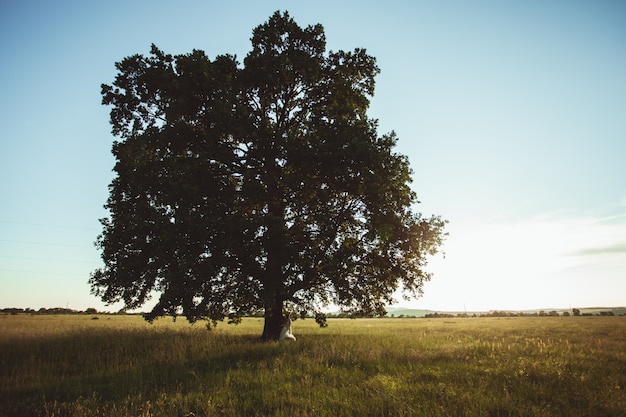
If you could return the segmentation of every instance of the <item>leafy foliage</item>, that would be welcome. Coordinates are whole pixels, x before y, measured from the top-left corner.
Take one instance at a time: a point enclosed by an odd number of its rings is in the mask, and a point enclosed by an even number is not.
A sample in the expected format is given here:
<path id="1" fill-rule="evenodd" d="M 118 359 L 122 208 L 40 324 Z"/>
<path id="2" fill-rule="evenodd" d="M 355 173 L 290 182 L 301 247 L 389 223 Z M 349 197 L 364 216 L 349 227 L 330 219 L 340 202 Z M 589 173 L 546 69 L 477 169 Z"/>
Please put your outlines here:
<path id="1" fill-rule="evenodd" d="M 93 292 L 108 302 L 123 301 L 128 308 L 140 308 L 156 291 L 161 297 L 147 318 L 182 314 L 192 321 L 200 319 L 221 320 L 228 316 L 234 321 L 256 309 L 264 308 L 275 330 L 286 300 L 303 309 L 313 310 L 333 302 L 352 312 L 381 313 L 400 284 L 409 293 L 420 295 L 423 283 L 431 277 L 424 269 L 427 255 L 435 253 L 442 242 L 444 221 L 437 217 L 426 219 L 411 210 L 417 199 L 410 187 L 411 173 L 407 157 L 393 152 L 397 139 L 394 133 L 378 136 L 376 122 L 365 115 L 379 69 L 365 50 L 327 52 L 322 25 L 300 28 L 288 14 L 276 12 L 268 21 L 253 30 L 252 49 L 241 66 L 234 56 L 224 55 L 211 60 L 201 50 L 178 56 L 168 55 L 153 45 L 149 56 L 133 55 L 116 64 L 118 75 L 112 85 L 102 85 L 103 104 L 111 106 L 112 133 L 122 140 L 114 143 L 113 152 L 117 161 L 107 206 L 111 216 L 102 220 L 103 232 L 97 241 L 106 267 L 94 271 L 90 280 Z"/>

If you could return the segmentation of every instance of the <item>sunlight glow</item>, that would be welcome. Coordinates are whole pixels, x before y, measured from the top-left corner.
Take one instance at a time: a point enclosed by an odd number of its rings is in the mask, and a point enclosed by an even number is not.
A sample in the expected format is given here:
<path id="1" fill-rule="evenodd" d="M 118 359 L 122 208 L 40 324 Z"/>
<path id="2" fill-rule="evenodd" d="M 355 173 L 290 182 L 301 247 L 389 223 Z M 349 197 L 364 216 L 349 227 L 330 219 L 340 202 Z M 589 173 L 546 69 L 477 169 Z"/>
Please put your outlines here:
<path id="1" fill-rule="evenodd" d="M 616 294 L 610 301 L 615 305 L 623 304 L 620 294 L 626 293 L 626 216 L 607 218 L 542 216 L 521 221 L 478 224 L 461 229 L 450 225 L 450 236 L 445 246 L 446 256 L 431 260 L 431 268 L 434 272 L 433 281 L 426 284 L 424 298 L 413 303 L 416 308 L 459 311 L 466 309 L 481 311 L 497 309 L 526 309 L 556 307 L 567 308 L 569 304 L 594 303 L 594 294 L 602 292 Z M 589 275 L 591 270 L 596 271 L 601 270 L 602 274 Z"/>

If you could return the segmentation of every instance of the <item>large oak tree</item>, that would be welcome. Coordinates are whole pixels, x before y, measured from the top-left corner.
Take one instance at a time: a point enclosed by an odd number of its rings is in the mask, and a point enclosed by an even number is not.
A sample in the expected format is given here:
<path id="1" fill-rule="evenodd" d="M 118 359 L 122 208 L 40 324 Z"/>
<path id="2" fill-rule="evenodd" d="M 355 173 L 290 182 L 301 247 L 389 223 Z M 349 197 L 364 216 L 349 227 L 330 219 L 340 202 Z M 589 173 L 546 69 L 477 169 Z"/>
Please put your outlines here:
<path id="1" fill-rule="evenodd" d="M 121 140 L 114 142 L 115 174 L 106 206 L 111 216 L 101 220 L 104 229 L 97 242 L 105 265 L 90 276 L 91 290 L 108 303 L 123 301 L 128 309 L 140 308 L 153 295 L 159 300 L 146 318 L 150 320 L 162 315 L 185 315 L 189 321 L 235 319 L 264 308 L 265 320 L 263 339 L 277 339 L 285 302 L 311 312 L 331 303 L 357 314 L 381 314 L 400 286 L 407 295 L 419 295 L 430 274 L 424 270 L 427 256 L 435 253 L 442 243 L 444 222 L 436 216 L 427 219 L 413 211 L 417 199 L 410 186 L 412 172 L 406 157 L 393 151 L 397 140 L 394 133 L 378 135 L 377 122 L 366 115 L 379 68 L 365 50 L 327 52 L 322 25 L 301 28 L 287 13 L 277 13 L 253 31 L 252 48 L 241 65 L 234 56 L 224 55 L 211 60 L 202 50 L 172 57 L 153 46 L 149 56 L 133 55 L 116 64 L 118 73 L 112 85 L 102 85 L 103 104 L 111 106 L 112 133 Z"/>

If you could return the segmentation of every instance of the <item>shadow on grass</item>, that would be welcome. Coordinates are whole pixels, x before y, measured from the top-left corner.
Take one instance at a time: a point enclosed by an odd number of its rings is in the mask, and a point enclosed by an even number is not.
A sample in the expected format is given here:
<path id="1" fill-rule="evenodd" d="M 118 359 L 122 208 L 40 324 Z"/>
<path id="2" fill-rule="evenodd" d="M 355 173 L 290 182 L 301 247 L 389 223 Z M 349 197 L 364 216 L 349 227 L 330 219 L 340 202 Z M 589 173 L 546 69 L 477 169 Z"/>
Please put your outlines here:
<path id="1" fill-rule="evenodd" d="M 192 332 L 164 331 L 89 329 L 58 335 L 47 335 L 27 340 L 5 340 L 0 342 L 0 415 L 41 415 L 46 403 L 55 402 L 71 402 L 83 398 L 96 397 L 103 402 L 117 402 L 136 396 L 146 399 L 154 399 L 157 395 L 192 391 L 197 389 L 212 390 L 224 383 L 227 373 L 234 369 L 255 369 L 262 363 L 269 363 L 284 352 L 284 344 L 259 342 L 259 338 L 251 335 L 225 335 L 201 330 Z"/>

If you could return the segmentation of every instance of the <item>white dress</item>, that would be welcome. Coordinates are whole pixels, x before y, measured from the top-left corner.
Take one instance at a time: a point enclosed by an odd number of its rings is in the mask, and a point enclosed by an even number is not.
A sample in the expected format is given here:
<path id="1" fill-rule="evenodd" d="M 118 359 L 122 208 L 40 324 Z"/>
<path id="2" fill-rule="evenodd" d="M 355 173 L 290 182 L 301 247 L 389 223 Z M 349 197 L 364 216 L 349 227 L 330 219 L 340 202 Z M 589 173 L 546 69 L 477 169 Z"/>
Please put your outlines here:
<path id="1" fill-rule="evenodd" d="M 296 339 L 295 337 L 292 333 L 291 326 L 291 322 L 290 318 L 287 318 L 281 329 L 280 335 L 279 338 L 280 341 L 288 340 L 295 341 Z"/>

